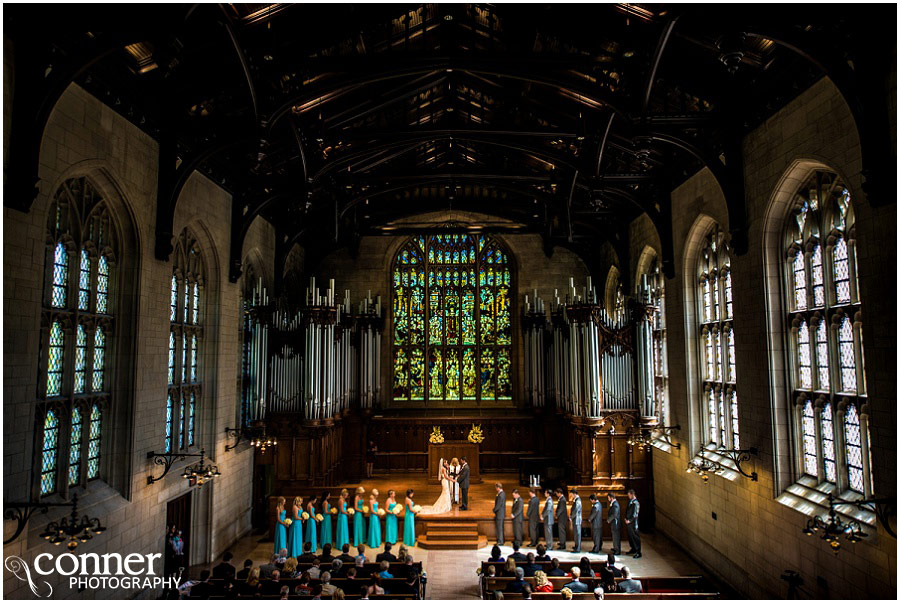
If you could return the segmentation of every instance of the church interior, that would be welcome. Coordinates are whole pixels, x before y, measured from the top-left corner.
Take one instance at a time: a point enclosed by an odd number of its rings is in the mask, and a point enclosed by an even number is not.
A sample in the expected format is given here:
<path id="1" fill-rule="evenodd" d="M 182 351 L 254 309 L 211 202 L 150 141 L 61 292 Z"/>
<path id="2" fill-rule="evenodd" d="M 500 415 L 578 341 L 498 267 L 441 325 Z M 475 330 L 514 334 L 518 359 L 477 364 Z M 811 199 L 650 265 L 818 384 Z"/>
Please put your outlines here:
<path id="1" fill-rule="evenodd" d="M 4 230 L 4 598 L 537 599 L 897 599 L 897 374 L 896 4 L 126 4 L 4 4 Z"/>

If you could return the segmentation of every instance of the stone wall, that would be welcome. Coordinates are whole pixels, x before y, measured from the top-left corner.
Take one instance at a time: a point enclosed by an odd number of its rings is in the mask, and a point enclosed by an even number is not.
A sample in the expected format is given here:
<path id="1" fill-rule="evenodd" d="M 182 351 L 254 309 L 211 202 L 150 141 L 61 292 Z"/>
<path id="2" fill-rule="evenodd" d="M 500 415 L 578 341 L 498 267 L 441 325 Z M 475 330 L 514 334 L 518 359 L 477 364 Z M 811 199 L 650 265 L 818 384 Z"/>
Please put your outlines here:
<path id="1" fill-rule="evenodd" d="M 114 393 L 113 407 L 124 419 L 116 423 L 122 445 L 108 451 L 127 479 L 114 488 L 99 480 L 91 483 L 85 492 L 79 492 L 81 512 L 101 519 L 109 528 L 106 533 L 78 547 L 77 553 L 162 553 L 167 502 L 189 491 L 179 473 L 185 462 L 176 464 L 166 479 L 148 486 L 146 476 L 162 472 L 146 458 L 148 451 L 163 449 L 167 384 L 168 310 L 172 264 L 154 259 L 154 240 L 158 151 L 154 140 L 80 88 L 72 84 L 59 101 L 46 128 L 40 156 L 40 194 L 28 214 L 4 208 L 4 500 L 24 500 L 30 487 L 36 400 L 47 215 L 50 200 L 60 184 L 68 178 L 86 176 L 103 191 L 131 245 L 137 272 L 136 289 L 120 302 L 134 305 L 134 340 L 117 340 L 115 350 L 134 354 L 132 390 Z M 223 473 L 212 485 L 192 492 L 193 523 L 192 562 L 199 563 L 212 559 L 249 530 L 253 456 L 246 446 L 226 453 L 224 429 L 237 421 L 238 285 L 228 282 L 231 197 L 211 181 L 195 173 L 180 195 L 174 220 L 176 234 L 188 226 L 200 242 L 207 270 L 202 358 L 203 393 L 198 416 L 198 440 Z M 38 537 L 48 520 L 63 513 L 34 516 L 25 534 L 4 548 L 4 556 L 18 555 L 30 563 L 39 552 L 60 553 Z M 247 236 L 243 253 L 262 257 L 270 274 L 274 257 L 274 228 L 258 218 Z M 15 598 L 30 597 L 27 584 L 5 572 L 4 596 Z M 88 590 L 78 596 L 102 598 L 134 596 L 132 591 Z M 55 575 L 47 577 L 57 598 L 74 594 Z M 8 521 L 3 526 L 7 537 L 14 526 Z"/>
<path id="2" fill-rule="evenodd" d="M 704 169 L 672 192 L 675 278 L 665 282 L 672 423 L 680 423 L 683 448 L 669 453 L 654 449 L 654 481 L 657 528 L 679 542 L 699 562 L 747 598 L 785 598 L 788 584 L 779 578 L 786 569 L 799 571 L 811 596 L 826 598 L 892 598 L 896 596 L 896 541 L 879 528 L 866 529 L 871 535 L 864 543 L 846 544 L 836 557 L 823 541 L 801 534 L 809 516 L 774 500 L 792 480 L 784 456 L 789 449 L 787 417 L 776 401 L 784 398 L 784 378 L 771 358 L 781 353 L 783 343 L 769 338 L 766 288 L 780 273 L 764 269 L 767 213 L 777 187 L 786 185 L 783 176 L 804 163 L 823 165 L 837 172 L 852 191 L 857 220 L 859 286 L 864 316 L 865 363 L 869 397 L 875 494 L 892 495 L 896 487 L 896 204 L 874 209 L 868 202 L 862 186 L 859 140 L 848 108 L 829 79 L 822 79 L 745 138 L 743 145 L 750 242 L 748 254 L 732 257 L 736 344 L 737 380 L 742 448 L 757 447 L 761 453 L 750 462 L 760 481 L 712 476 L 707 484 L 684 470 L 699 441 L 698 401 L 687 377 L 696 372 L 696 350 L 688 345 L 697 329 L 689 323 L 685 287 L 693 284 L 693 268 L 685 265 L 686 248 L 713 219 L 727 232 L 729 216 L 722 193 L 709 171 Z M 644 216 L 633 222 L 630 232 L 633 263 L 646 244 L 659 251 L 659 242 Z"/>

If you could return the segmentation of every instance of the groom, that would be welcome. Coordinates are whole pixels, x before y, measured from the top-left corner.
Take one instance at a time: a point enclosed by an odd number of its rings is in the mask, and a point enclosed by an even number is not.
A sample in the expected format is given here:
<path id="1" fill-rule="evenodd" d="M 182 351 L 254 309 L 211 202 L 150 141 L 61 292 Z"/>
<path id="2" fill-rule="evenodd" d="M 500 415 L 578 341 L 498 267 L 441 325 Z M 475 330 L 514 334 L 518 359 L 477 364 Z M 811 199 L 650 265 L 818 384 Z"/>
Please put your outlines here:
<path id="1" fill-rule="evenodd" d="M 468 494 L 469 486 L 470 468 L 465 457 L 461 458 L 461 468 L 456 479 L 460 489 L 460 505 L 459 509 L 462 511 L 468 510 Z"/>

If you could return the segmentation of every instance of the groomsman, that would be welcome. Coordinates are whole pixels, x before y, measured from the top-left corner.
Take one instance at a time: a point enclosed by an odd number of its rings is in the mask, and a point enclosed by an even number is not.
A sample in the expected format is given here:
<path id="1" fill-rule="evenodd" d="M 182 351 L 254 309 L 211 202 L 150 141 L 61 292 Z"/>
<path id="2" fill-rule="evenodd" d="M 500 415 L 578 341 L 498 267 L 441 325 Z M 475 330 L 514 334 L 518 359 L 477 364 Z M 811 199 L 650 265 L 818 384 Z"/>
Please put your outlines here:
<path id="1" fill-rule="evenodd" d="M 540 518 L 539 500 L 535 488 L 530 488 L 529 493 L 530 497 L 528 503 L 527 512 L 526 514 L 528 519 L 530 536 L 531 542 L 527 545 L 530 547 L 536 547 L 539 539 L 538 529 Z"/>
<path id="2" fill-rule="evenodd" d="M 602 504 L 596 494 L 591 494 L 590 498 L 592 506 L 588 520 L 591 526 L 593 545 L 591 553 L 600 555 L 602 546 Z"/>
<path id="3" fill-rule="evenodd" d="M 580 497 L 576 488 L 572 488 L 570 491 L 572 496 L 572 506 L 571 511 L 573 534 L 575 543 L 572 552 L 580 552 L 582 536 L 581 532 L 582 520 L 582 502 Z"/>
<path id="4" fill-rule="evenodd" d="M 552 529 L 554 521 L 554 505 L 551 490 L 548 489 L 545 491 L 546 499 L 542 515 L 544 522 L 545 544 L 548 549 L 552 547 Z"/>
<path id="5" fill-rule="evenodd" d="M 640 505 L 635 493 L 634 489 L 629 489 L 627 493 L 629 500 L 626 510 L 625 517 L 628 538 L 631 549 L 625 554 L 632 554 L 634 558 L 641 558 L 641 539 L 638 530 L 638 520 Z"/>
<path id="6" fill-rule="evenodd" d="M 521 498 L 518 489 L 514 489 L 512 492 L 513 500 L 511 514 L 512 514 L 514 535 L 514 544 L 521 545 L 524 538 L 524 502 Z"/>
<path id="7" fill-rule="evenodd" d="M 558 530 L 558 543 L 557 550 L 566 551 L 566 545 L 567 527 L 569 519 L 566 499 L 562 489 L 556 489 L 557 498 L 556 515 L 555 520 Z"/>
<path id="8" fill-rule="evenodd" d="M 607 518 L 607 522 L 610 526 L 613 542 L 612 552 L 616 555 L 620 555 L 620 507 L 618 502 L 613 494 L 610 491 L 607 495 L 609 503 Z"/>
<path id="9" fill-rule="evenodd" d="M 497 482 L 495 485 L 497 493 L 493 509 L 495 520 L 495 527 L 497 538 L 497 544 L 500 546 L 504 545 L 504 533 L 506 496 L 501 483 Z"/>

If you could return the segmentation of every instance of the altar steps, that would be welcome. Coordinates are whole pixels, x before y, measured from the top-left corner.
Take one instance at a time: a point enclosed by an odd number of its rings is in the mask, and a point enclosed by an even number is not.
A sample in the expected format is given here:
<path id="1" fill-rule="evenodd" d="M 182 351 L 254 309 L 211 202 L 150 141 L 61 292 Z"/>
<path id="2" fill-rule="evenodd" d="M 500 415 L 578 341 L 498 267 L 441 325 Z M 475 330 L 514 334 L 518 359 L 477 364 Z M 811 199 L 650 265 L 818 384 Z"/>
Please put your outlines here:
<path id="1" fill-rule="evenodd" d="M 442 550 L 476 550 L 487 545 L 487 537 L 479 534 L 477 521 L 473 520 L 467 521 L 425 521 L 425 529 L 423 534 L 418 537 L 417 545 L 423 549 Z"/>

